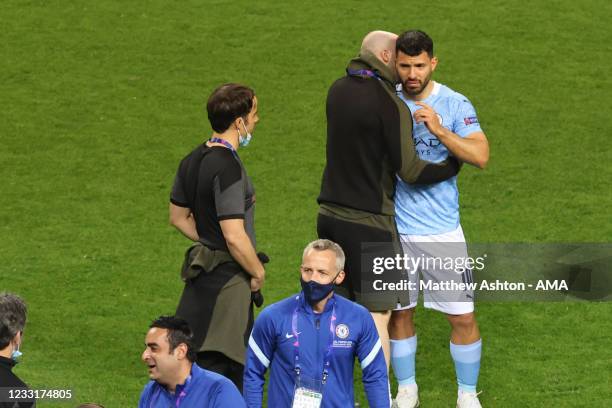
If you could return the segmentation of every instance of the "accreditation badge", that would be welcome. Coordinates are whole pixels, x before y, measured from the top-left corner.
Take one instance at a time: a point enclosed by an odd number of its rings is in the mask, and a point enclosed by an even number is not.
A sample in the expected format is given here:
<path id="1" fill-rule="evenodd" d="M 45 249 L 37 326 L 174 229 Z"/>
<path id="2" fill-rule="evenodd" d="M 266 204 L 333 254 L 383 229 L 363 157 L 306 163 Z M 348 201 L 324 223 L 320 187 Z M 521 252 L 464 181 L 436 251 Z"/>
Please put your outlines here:
<path id="1" fill-rule="evenodd" d="M 322 381 L 308 378 L 302 378 L 301 376 L 297 376 L 292 405 L 292 408 L 320 408 L 322 400 L 322 394 L 323 386 Z"/>

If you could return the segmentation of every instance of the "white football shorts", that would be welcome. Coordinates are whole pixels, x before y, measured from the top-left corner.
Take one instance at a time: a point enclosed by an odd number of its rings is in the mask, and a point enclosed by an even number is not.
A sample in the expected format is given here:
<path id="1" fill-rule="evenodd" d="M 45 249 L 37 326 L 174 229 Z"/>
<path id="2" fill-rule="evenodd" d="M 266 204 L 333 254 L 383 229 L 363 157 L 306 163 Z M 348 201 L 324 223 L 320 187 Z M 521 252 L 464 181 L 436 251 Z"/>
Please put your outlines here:
<path id="1" fill-rule="evenodd" d="M 423 292 L 424 306 L 447 314 L 458 315 L 474 312 L 474 294 L 470 285 L 473 285 L 472 271 L 469 267 L 467 247 L 461 225 L 456 230 L 441 234 L 433 235 L 400 235 L 404 254 L 411 258 L 411 267 L 407 268 L 408 278 L 411 284 L 409 291 L 410 299 L 410 304 L 401 308 L 401 304 L 394 310 L 402 310 L 416 307 L 419 291 Z"/>

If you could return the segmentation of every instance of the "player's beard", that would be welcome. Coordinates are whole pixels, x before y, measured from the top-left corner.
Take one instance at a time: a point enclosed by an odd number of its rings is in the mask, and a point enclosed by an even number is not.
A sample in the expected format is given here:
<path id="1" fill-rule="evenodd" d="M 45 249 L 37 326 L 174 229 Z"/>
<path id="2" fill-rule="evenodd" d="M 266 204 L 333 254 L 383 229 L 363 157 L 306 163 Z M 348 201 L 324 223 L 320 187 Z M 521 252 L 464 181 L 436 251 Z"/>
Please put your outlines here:
<path id="1" fill-rule="evenodd" d="M 408 95 L 413 96 L 417 96 L 423 92 L 429 83 L 431 79 L 432 74 L 430 71 L 430 73 L 423 81 L 419 81 L 420 85 L 418 88 L 410 88 L 408 85 L 408 80 L 404 81 L 403 86 L 403 91 Z"/>

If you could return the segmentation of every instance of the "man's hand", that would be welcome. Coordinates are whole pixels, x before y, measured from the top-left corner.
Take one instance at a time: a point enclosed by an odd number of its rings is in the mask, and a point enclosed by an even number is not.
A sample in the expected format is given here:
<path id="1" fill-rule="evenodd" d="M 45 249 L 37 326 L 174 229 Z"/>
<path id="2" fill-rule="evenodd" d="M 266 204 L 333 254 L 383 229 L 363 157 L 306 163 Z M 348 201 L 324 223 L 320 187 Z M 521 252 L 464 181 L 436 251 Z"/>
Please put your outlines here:
<path id="1" fill-rule="evenodd" d="M 255 292 L 260 291 L 264 283 L 264 279 L 259 279 L 252 277 L 250 281 L 250 284 L 251 292 Z"/>
<path id="2" fill-rule="evenodd" d="M 171 202 L 169 205 L 169 223 L 179 230 L 185 236 L 193 241 L 198 241 L 199 237 L 197 232 L 195 220 L 191 211 L 189 208 L 177 206 Z"/>
<path id="3" fill-rule="evenodd" d="M 439 136 L 444 129 L 442 125 L 440 117 L 434 109 L 430 106 L 422 102 L 416 102 L 414 103 L 422 108 L 418 110 L 413 114 L 414 120 L 418 123 L 424 123 L 429 131 L 435 136 Z"/>

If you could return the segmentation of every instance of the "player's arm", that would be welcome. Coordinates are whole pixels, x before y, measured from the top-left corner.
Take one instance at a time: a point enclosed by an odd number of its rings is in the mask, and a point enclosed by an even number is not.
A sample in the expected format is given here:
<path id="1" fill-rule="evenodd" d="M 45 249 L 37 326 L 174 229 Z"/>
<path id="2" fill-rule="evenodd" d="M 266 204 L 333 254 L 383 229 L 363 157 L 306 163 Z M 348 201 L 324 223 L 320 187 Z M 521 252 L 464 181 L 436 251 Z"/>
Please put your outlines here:
<path id="1" fill-rule="evenodd" d="M 485 168 L 489 159 L 489 147 L 487 138 L 483 132 L 478 132 L 472 133 L 463 138 L 447 129 L 442 127 L 443 130 L 438 134 L 433 134 L 439 139 L 441 143 L 445 145 L 450 152 L 461 161 L 471 164 L 481 169 Z"/>
<path id="2" fill-rule="evenodd" d="M 229 251 L 235 261 L 251 276 L 251 291 L 258 291 L 263 284 L 265 273 L 264 267 L 258 258 L 254 247 L 245 229 L 245 217 L 247 209 L 244 194 L 247 181 L 238 162 L 233 157 L 229 158 L 227 163 L 214 178 L 214 198 L 218 220 Z"/>
<path id="3" fill-rule="evenodd" d="M 244 220 L 240 218 L 234 219 L 227 219 L 220 221 L 221 229 L 230 253 L 236 262 L 238 262 L 247 273 L 252 276 L 251 283 L 251 290 L 256 291 L 260 289 L 263 284 L 265 276 L 265 270 L 258 257 L 244 226 Z"/>
<path id="4" fill-rule="evenodd" d="M 356 351 L 362 370 L 362 381 L 370 407 L 375 408 L 388 408 L 390 405 L 388 385 L 388 373 L 380 338 L 379 337 L 373 319 L 370 314 L 366 312 L 363 317 L 364 325 Z"/>
<path id="5" fill-rule="evenodd" d="M 467 127 L 471 125 L 470 121 L 476 118 L 475 113 L 467 113 L 464 115 L 474 115 L 459 119 L 469 122 L 461 125 L 460 131 L 468 136 L 463 137 L 441 125 L 438 119 L 437 114 L 433 108 L 426 104 L 421 102 L 416 102 L 421 108 L 414 113 L 414 118 L 417 123 L 425 123 L 429 131 L 440 140 L 452 154 L 460 160 L 471 164 L 479 168 L 484 169 L 488 163 L 489 157 L 489 146 L 488 141 L 484 133 L 479 126 L 473 126 L 473 132 Z"/>
<path id="6" fill-rule="evenodd" d="M 383 110 L 383 115 L 381 119 L 384 129 L 383 135 L 388 147 L 389 155 L 393 169 L 401 180 L 411 184 L 430 184 L 440 182 L 454 176 L 459 172 L 461 165 L 453 156 L 440 163 L 433 163 L 420 159 L 415 148 L 412 135 L 412 117 L 408 108 L 398 97 L 396 103 L 397 109 Z"/>
<path id="7" fill-rule="evenodd" d="M 261 408 L 263 403 L 263 391 L 265 379 L 265 374 L 271 362 L 276 345 L 276 339 L 274 325 L 274 321 L 270 315 L 270 310 L 268 307 L 259 315 L 254 324 L 253 330 L 249 338 L 243 380 L 243 394 L 247 407 L 252 408 Z"/>
<path id="8" fill-rule="evenodd" d="M 170 224 L 176 228 L 185 236 L 193 241 L 198 241 L 199 239 L 194 218 L 190 209 L 186 207 L 182 207 L 177 205 L 171 202 L 169 205 L 169 220 Z"/>

